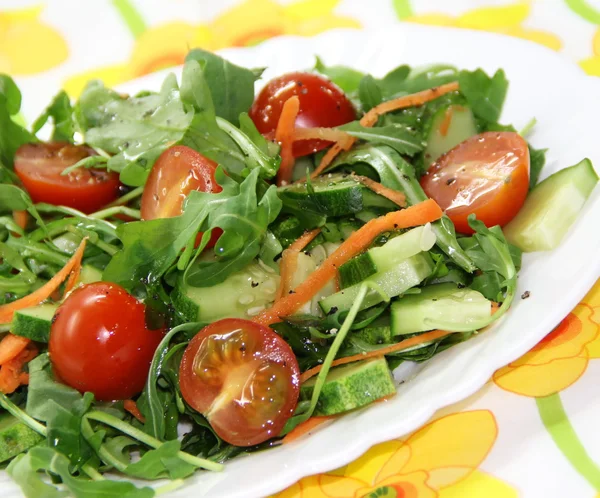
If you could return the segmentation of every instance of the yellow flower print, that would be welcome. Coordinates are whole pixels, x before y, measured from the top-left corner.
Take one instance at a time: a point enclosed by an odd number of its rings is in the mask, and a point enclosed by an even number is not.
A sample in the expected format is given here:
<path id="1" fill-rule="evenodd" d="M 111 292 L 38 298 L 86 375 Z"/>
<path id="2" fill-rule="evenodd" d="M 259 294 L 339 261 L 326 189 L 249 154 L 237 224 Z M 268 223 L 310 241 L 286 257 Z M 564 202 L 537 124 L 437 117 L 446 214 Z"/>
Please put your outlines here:
<path id="1" fill-rule="evenodd" d="M 377 445 L 360 458 L 347 466 L 336 471 L 303 479 L 275 498 L 377 498 L 381 496 L 411 498 L 458 498 L 465 495 L 465 489 L 477 491 L 476 495 L 494 498 L 510 498 L 518 496 L 516 491 L 509 485 L 477 469 L 494 445 L 497 435 L 496 420 L 489 410 L 478 410 L 447 415 L 428 424 L 403 440 L 395 440 Z"/>
<path id="2" fill-rule="evenodd" d="M 580 65 L 587 73 L 591 75 L 600 76 L 600 29 L 598 29 L 595 34 L 592 41 L 592 46 L 594 55 L 591 57 L 580 61 Z"/>
<path id="3" fill-rule="evenodd" d="M 547 336 L 529 352 L 516 361 L 497 371 L 494 375 L 494 382 L 503 389 L 526 396 L 535 397 L 544 397 L 558 392 L 575 383 L 585 371 L 591 358 L 600 358 L 600 343 L 599 332 L 600 328 L 594 317 L 596 310 L 588 304 L 580 304 Z"/>
<path id="4" fill-rule="evenodd" d="M 116 0 L 115 3 L 131 31 L 137 38 L 129 60 L 123 63 L 95 69 L 75 76 L 66 81 L 64 85 L 65 90 L 73 96 L 77 96 L 89 79 L 102 79 L 106 85 L 111 86 L 127 81 L 157 70 L 182 64 L 187 53 L 191 48 L 198 47 L 211 50 L 217 50 L 225 47 L 254 45 L 272 37 L 285 34 L 312 35 L 335 27 L 360 27 L 359 23 L 352 19 L 334 15 L 333 10 L 341 0 L 303 0 L 287 5 L 281 5 L 272 0 L 248 0 L 226 12 L 207 25 L 194 25 L 182 22 L 174 22 L 146 28 L 142 19 L 127 0 Z"/>
<path id="5" fill-rule="evenodd" d="M 558 51 L 562 45 L 560 38 L 550 32 L 531 29 L 523 27 L 523 22 L 529 17 L 531 8 L 528 2 L 519 2 L 510 5 L 495 7 L 487 7 L 475 9 L 456 17 L 443 14 L 430 13 L 408 17 L 402 20 L 416 23 L 464 28 L 479 30 L 490 31 L 530 40 L 547 46 Z"/>
<path id="6" fill-rule="evenodd" d="M 14 76 L 29 75 L 45 71 L 54 67 L 65 61 L 68 55 L 67 44 L 58 31 L 39 20 L 42 9 L 41 5 L 23 9 L 8 11 L 0 11 L 0 73 L 7 73 Z"/>

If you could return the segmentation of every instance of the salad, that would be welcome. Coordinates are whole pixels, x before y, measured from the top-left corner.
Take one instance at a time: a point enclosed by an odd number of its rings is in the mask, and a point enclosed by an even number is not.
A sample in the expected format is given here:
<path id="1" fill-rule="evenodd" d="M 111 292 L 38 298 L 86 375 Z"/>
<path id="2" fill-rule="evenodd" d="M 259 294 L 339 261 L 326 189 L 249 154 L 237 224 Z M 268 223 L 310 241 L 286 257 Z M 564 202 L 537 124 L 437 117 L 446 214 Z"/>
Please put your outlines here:
<path id="1" fill-rule="evenodd" d="M 151 497 L 173 490 L 197 470 L 220 471 L 231 457 L 295 441 L 325 421 L 397 394 L 392 371 L 403 362 L 421 362 L 483 331 L 509 310 L 516 296 L 522 251 L 549 251 L 559 245 L 597 183 L 598 176 L 587 158 L 538 182 L 547 151 L 533 148 L 526 140 L 536 120 L 521 131 L 499 121 L 509 84 L 502 69 L 491 75 L 440 64 L 416 69 L 402 64 L 380 79 L 343 66 L 326 66 L 319 58 L 312 70 L 286 74 L 269 81 L 256 96 L 254 88 L 263 70 L 239 67 L 211 53 L 196 48 L 189 53 L 179 81 L 169 74 L 160 90 L 125 95 L 92 80 L 75 103 L 61 91 L 28 130 L 18 118 L 22 96 L 10 76 L 0 75 L 0 442 L 0 461 L 27 497 Z"/>

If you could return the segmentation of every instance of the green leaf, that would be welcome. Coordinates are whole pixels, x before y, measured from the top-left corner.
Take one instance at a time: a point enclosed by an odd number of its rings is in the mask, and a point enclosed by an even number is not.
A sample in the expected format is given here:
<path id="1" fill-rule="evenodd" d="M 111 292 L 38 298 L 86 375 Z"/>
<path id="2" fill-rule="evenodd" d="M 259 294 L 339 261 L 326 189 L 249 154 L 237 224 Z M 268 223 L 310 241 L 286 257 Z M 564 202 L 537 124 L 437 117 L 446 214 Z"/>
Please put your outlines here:
<path id="1" fill-rule="evenodd" d="M 155 479 L 167 477 L 171 479 L 181 479 L 193 474 L 196 469 L 194 466 L 181 460 L 177 454 L 180 450 L 181 444 L 180 440 L 173 440 L 165 443 L 158 448 L 146 452 L 139 461 L 128 465 L 124 471 L 128 475 L 139 478 L 148 479 Z"/>
<path id="2" fill-rule="evenodd" d="M 364 113 L 368 111 L 382 102 L 383 98 L 381 89 L 374 77 L 370 75 L 366 75 L 361 79 L 358 90 L 358 93 Z"/>
<path id="3" fill-rule="evenodd" d="M 55 126 L 51 137 L 51 141 L 65 141 L 70 143 L 74 143 L 74 136 L 76 124 L 74 117 L 74 110 L 69 97 L 65 91 L 61 90 L 54 98 L 51 103 L 41 115 L 37 118 L 32 127 L 32 133 L 37 134 L 50 118 Z"/>
<path id="4" fill-rule="evenodd" d="M 459 82 L 460 92 L 464 95 L 476 116 L 482 119 L 493 123 L 499 120 L 508 88 L 508 82 L 502 69 L 497 70 L 491 79 L 482 69 L 478 69 L 472 72 L 468 71 L 461 71 L 459 75 Z"/>
<path id="5" fill-rule="evenodd" d="M 376 144 L 388 145 L 401 154 L 412 156 L 423 150 L 424 145 L 420 137 L 410 129 L 403 125 L 399 124 L 392 124 L 380 127 L 363 127 L 359 122 L 355 121 L 338 127 L 338 129 L 345 131 L 351 135 L 371 143 Z"/>
<path id="6" fill-rule="evenodd" d="M 6 99 L 6 109 L 9 115 L 13 116 L 19 113 L 21 106 L 21 94 L 19 88 L 11 77 L 5 74 L 0 74 L 0 95 L 3 95 Z"/>
<path id="7" fill-rule="evenodd" d="M 15 152 L 23 144 L 36 141 L 35 137 L 27 130 L 19 124 L 14 121 L 13 117 L 19 112 L 21 104 L 21 93 L 11 77 L 3 74 L 0 77 L 0 164 L 12 169 Z"/>
<path id="8" fill-rule="evenodd" d="M 546 158 L 545 156 L 548 149 L 535 149 L 529 144 L 530 166 L 530 176 L 529 189 L 531 190 L 538 182 L 539 176 L 545 164 Z"/>
<path id="9" fill-rule="evenodd" d="M 130 186 L 142 186 L 154 162 L 165 149 L 181 140 L 195 115 L 184 108 L 174 75 L 170 75 L 165 80 L 160 92 L 138 97 L 124 98 L 115 92 L 106 88 L 100 82 L 91 82 L 84 90 L 77 105 L 77 114 L 87 143 L 114 155 L 108 162 L 108 169 L 121 172 L 121 180 Z"/>
<path id="10" fill-rule="evenodd" d="M 216 115 L 223 118 L 237 126 L 240 113 L 247 112 L 252 105 L 254 98 L 254 83 L 260 76 L 262 70 L 258 72 L 238 66 L 215 54 L 195 47 L 186 56 L 185 62 L 194 60 L 202 65 L 204 77 L 212 98 Z"/>
<path id="11" fill-rule="evenodd" d="M 34 447 L 27 454 L 21 455 L 12 461 L 6 471 L 20 487 L 27 498 L 60 498 L 71 496 L 78 498 L 111 498 L 117 496 L 124 498 L 151 498 L 155 496 L 154 490 L 148 487 L 138 488 L 132 483 L 124 481 L 101 480 L 95 481 L 73 476 L 70 471 L 69 460 L 62 454 L 50 448 L 40 447 Z M 44 471 L 60 477 L 66 490 L 60 490 L 56 487 L 43 481 L 38 471 Z"/>
<path id="12" fill-rule="evenodd" d="M 365 75 L 361 72 L 345 66 L 326 66 L 319 57 L 316 57 L 315 70 L 325 76 L 342 89 L 344 92 L 349 93 L 358 91 L 359 85 Z"/>
<path id="13" fill-rule="evenodd" d="M 411 70 L 410 66 L 406 65 L 401 65 L 392 70 L 385 75 L 384 78 L 379 81 L 379 84 L 384 94 L 390 96 L 402 91 L 403 86 L 410 74 Z"/>
<path id="14" fill-rule="evenodd" d="M 14 185 L 0 184 L 0 212 L 10 212 L 14 210 L 25 210 L 32 206 L 32 203 L 29 197 L 24 190 Z"/>

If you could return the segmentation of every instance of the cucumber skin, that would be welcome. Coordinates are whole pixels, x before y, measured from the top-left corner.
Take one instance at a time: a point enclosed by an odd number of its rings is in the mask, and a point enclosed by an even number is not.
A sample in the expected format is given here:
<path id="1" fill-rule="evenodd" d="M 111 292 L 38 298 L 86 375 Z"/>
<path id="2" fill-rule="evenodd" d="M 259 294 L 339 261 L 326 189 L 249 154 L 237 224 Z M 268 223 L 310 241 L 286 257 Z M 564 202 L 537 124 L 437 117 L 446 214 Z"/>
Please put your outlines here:
<path id="1" fill-rule="evenodd" d="M 465 140 L 478 133 L 476 122 L 471 110 L 467 105 L 451 104 L 450 105 L 440 108 L 431 119 L 426 140 L 427 146 L 423 154 L 424 165 L 427 167 L 444 154 Z M 452 114 L 450 116 L 450 122 L 446 134 L 442 135 L 439 128 L 446 119 L 446 114 L 449 110 Z"/>
<path id="2" fill-rule="evenodd" d="M 599 181 L 599 177 L 590 160 L 586 158 L 575 165 L 558 171 L 541 182 L 532 189 L 523 206 L 515 218 L 504 227 L 503 231 L 508 242 L 518 247 L 525 252 L 551 250 L 558 246 L 576 219 L 579 212 L 593 191 Z M 571 184 L 583 198 L 583 202 L 573 217 L 561 226 L 548 227 L 554 220 L 547 214 L 552 207 L 552 202 L 565 186 Z M 555 231 L 553 240 L 542 239 L 539 232 L 542 223 L 546 224 L 546 230 Z"/>
<path id="3" fill-rule="evenodd" d="M 334 415 L 365 406 L 379 399 L 396 393 L 396 389 L 392 375 L 384 358 L 359 362 L 332 369 L 329 374 L 324 384 L 315 409 L 315 415 Z M 301 386 L 300 400 L 310 400 L 313 392 L 316 376 Z M 332 373 L 336 371 L 340 373 L 340 369 L 349 370 L 345 377 L 329 380 Z"/>
<path id="4" fill-rule="evenodd" d="M 43 441 L 45 438 L 9 414 L 5 414 L 1 420 L 0 424 L 0 462 L 4 462 L 16 456 Z"/>
<path id="5" fill-rule="evenodd" d="M 23 313 L 32 308 L 24 308 L 26 309 L 15 311 L 11 325 L 11 333 L 15 335 L 24 337 L 34 341 L 46 343 L 48 342 L 52 323 L 52 316 L 49 321 L 47 319 L 30 315 Z M 53 308 L 55 313 L 58 306 L 50 305 L 40 305 L 47 307 L 49 311 Z"/>

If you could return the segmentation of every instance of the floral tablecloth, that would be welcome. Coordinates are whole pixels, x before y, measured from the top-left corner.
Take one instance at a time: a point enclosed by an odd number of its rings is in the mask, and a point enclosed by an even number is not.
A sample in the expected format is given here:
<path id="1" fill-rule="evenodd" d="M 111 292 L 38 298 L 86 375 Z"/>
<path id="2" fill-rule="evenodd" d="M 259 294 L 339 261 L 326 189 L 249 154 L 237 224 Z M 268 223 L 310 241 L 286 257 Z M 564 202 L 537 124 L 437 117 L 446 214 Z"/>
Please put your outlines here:
<path id="1" fill-rule="evenodd" d="M 199 46 L 213 50 L 233 46 L 248 46 L 282 34 L 312 35 L 335 27 L 374 28 L 411 22 L 485 30 L 528 39 L 560 52 L 591 74 L 600 76 L 600 0 L 534 0 L 517 2 L 497 0 L 235 0 L 0 0 L 0 72 L 10 73 L 24 89 L 24 115 L 33 115 L 40 110 L 27 108 L 28 95 L 46 91 L 48 98 L 62 85 L 74 98 L 89 78 L 100 78 L 111 86 L 165 67 L 180 64 L 189 48 Z M 356 461 L 335 471 L 305 478 L 279 494 L 278 498 L 320 497 L 339 498 L 359 497 L 418 498 L 600 497 L 600 400 L 597 396 L 600 379 L 600 319 L 600 280 L 583 300 L 541 343 L 521 358 L 495 373 L 490 382 L 474 396 L 437 414 L 430 423 L 409 436 L 377 445 Z"/>

